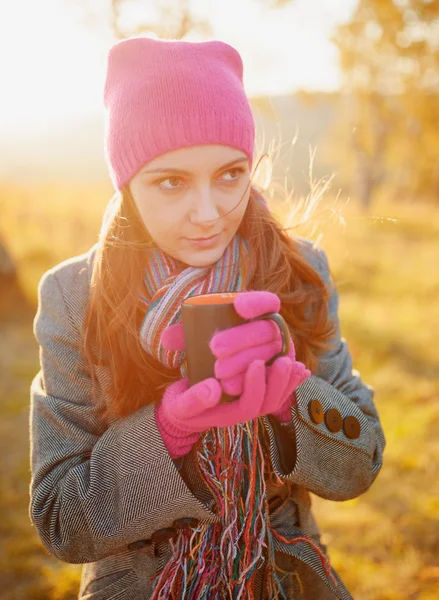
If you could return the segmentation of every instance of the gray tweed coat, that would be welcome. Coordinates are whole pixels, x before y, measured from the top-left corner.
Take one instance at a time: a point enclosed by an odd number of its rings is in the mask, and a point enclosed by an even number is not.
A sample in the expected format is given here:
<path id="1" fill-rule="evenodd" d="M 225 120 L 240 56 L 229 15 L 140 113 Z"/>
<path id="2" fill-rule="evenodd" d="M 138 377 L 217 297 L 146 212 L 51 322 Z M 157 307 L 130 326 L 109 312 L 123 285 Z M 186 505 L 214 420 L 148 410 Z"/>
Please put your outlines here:
<path id="1" fill-rule="evenodd" d="M 48 271 L 41 280 L 39 287 L 39 305 L 34 325 L 35 336 L 39 344 L 41 368 L 31 385 L 31 518 L 46 549 L 62 561 L 84 564 L 79 598 L 86 600 L 147 600 L 152 593 L 149 577 L 163 566 L 169 555 L 169 542 L 151 543 L 153 533 L 172 526 L 176 518 L 193 517 L 201 524 L 217 520 L 213 498 L 197 474 L 192 452 L 176 462 L 170 458 L 156 426 L 153 405 L 148 405 L 126 418 L 105 422 L 100 415 L 108 400 L 103 390 L 98 403 L 92 403 L 90 373 L 80 349 L 80 332 L 87 305 L 94 252 L 93 247 L 88 253 L 68 260 Z M 268 491 L 272 526 L 285 538 L 292 539 L 304 534 L 320 545 L 320 533 L 312 514 L 310 492 L 327 499 L 341 501 L 356 497 L 368 490 L 381 468 L 385 440 L 373 400 L 373 391 L 353 368 L 348 348 L 337 327 L 334 348 L 320 359 L 318 371 L 297 389 L 297 407 L 292 408 L 292 422 L 283 428 L 267 417 L 261 417 L 269 437 L 271 460 L 284 485 Z M 291 544 L 276 541 L 276 562 L 282 570 L 287 597 L 311 600 L 338 598 L 348 600 L 351 596 L 335 571 L 335 582 L 326 575 L 317 552 L 306 542 Z M 308 259 L 328 285 L 331 280 L 326 256 L 322 250 L 313 251 L 308 242 L 304 247 Z M 110 375 L 107 367 L 96 367 L 96 376 L 102 390 Z M 330 302 L 331 314 L 338 320 L 338 295 L 333 291 Z M 264 598 L 263 570 L 258 575 L 259 598 Z"/>

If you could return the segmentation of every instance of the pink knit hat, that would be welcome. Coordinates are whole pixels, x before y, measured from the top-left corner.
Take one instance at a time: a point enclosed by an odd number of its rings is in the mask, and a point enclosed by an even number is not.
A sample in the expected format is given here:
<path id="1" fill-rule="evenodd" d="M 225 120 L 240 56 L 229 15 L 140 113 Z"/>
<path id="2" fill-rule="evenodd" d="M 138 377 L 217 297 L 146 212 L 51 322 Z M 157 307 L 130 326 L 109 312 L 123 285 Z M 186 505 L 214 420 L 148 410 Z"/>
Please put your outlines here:
<path id="1" fill-rule="evenodd" d="M 106 156 L 112 180 L 117 189 L 122 189 L 145 164 L 161 154 L 184 147 L 207 144 L 222 144 L 242 150 L 252 162 L 254 146 L 255 130 L 253 115 L 243 87 L 243 64 L 239 54 L 232 46 L 219 41 L 197 42 L 158 40 L 142 37 L 125 39 L 115 44 L 109 51 L 104 97 L 107 112 L 106 129 Z"/>

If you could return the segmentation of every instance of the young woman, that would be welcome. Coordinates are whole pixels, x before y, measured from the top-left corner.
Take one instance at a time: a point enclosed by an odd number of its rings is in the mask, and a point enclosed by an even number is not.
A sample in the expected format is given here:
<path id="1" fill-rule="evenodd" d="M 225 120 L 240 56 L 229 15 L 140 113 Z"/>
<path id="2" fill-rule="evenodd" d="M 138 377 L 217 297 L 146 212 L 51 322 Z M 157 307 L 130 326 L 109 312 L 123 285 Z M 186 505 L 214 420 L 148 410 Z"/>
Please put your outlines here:
<path id="1" fill-rule="evenodd" d="M 266 598 L 347 599 L 352 597 L 331 566 L 311 511 L 310 492 L 331 500 L 351 499 L 367 491 L 380 470 L 385 441 L 370 389 L 352 369 L 351 356 L 338 326 L 338 299 L 324 252 L 305 240 L 288 236 L 270 213 L 263 198 L 251 184 L 255 132 L 252 113 L 242 85 L 242 61 L 236 50 L 218 40 L 200 43 L 132 38 L 116 44 L 110 51 L 105 89 L 107 116 L 106 149 L 111 176 L 118 193 L 107 211 L 99 241 L 87 254 L 69 259 L 46 273 L 40 282 L 35 334 L 40 347 L 41 370 L 32 383 L 31 428 L 32 465 L 31 516 L 45 547 L 62 561 L 84 563 L 80 594 L 82 600 L 169 598 L 189 599 Z M 209 344 L 216 359 L 215 376 L 190 387 L 186 377 L 180 305 L 189 295 L 236 291 L 235 309 L 248 323 L 215 334 Z M 254 319 L 268 312 L 280 312 L 290 328 L 290 354 L 272 361 L 281 348 L 280 332 L 274 323 Z M 219 400 L 223 391 L 239 397 L 226 405 Z"/>

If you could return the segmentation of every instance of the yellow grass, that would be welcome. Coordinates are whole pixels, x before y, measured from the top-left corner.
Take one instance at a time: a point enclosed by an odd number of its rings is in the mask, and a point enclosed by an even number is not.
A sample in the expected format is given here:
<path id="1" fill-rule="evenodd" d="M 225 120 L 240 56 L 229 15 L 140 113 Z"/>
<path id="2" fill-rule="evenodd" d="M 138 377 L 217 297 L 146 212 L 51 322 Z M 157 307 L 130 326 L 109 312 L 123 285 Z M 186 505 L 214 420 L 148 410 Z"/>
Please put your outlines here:
<path id="1" fill-rule="evenodd" d="M 314 496 L 314 505 L 333 564 L 358 600 L 435 600 L 439 586 L 439 544 L 437 520 L 439 504 L 439 350 L 436 340 L 439 329 L 439 209 L 415 204 L 403 206 L 381 201 L 369 215 L 362 214 L 354 205 L 332 201 L 315 216 L 320 229 L 313 232 L 326 250 L 340 290 L 340 313 L 343 333 L 349 342 L 355 366 L 376 390 L 376 401 L 388 442 L 383 469 L 373 487 L 360 498 L 344 503 L 327 502 Z M 0 344 L 0 361 L 5 367 L 0 383 L 0 450 L 5 460 L 1 460 L 0 519 L 0 568 L 3 599 L 25 598 L 54 600 L 75 598 L 80 567 L 62 564 L 43 551 L 27 517 L 28 487 L 28 389 L 31 378 L 37 369 L 38 358 L 29 323 L 2 325 Z M 112 192 L 107 184 L 90 189 L 77 185 L 53 185 L 32 189 L 8 187 L 0 189 L 0 231 L 18 266 L 20 280 L 29 298 L 35 302 L 37 282 L 46 269 L 63 259 L 87 250 L 96 240 L 103 209 Z M 341 205 L 345 223 L 344 227 L 329 208 Z M 303 227 L 296 232 L 306 235 L 311 229 Z M 278 208 L 285 218 L 287 206 Z"/>

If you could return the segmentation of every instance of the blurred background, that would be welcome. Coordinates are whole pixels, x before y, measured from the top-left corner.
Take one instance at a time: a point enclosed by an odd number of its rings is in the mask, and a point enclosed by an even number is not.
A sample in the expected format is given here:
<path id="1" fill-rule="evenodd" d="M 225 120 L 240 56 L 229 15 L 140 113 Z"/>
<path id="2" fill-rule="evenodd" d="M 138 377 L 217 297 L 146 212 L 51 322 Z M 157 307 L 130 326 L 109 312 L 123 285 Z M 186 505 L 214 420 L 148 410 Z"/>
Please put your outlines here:
<path id="1" fill-rule="evenodd" d="M 75 599 L 81 567 L 61 563 L 45 553 L 28 518 L 29 454 L 28 432 L 29 384 L 38 369 L 38 350 L 32 334 L 38 282 L 44 271 L 68 257 L 87 251 L 96 241 L 103 212 L 112 192 L 104 161 L 102 89 L 107 49 L 117 39 L 137 34 L 198 40 L 216 37 L 234 45 L 243 55 L 246 85 L 256 115 L 260 152 L 270 152 L 273 176 L 268 191 L 277 214 L 295 233 L 313 238 L 326 249 L 339 288 L 342 329 L 363 379 L 377 389 L 375 398 L 388 442 L 383 470 L 369 492 L 352 501 L 338 503 L 312 499 L 333 564 L 357 600 L 432 600 L 439 597 L 439 353 L 437 341 L 439 326 L 439 0 L 151 0 L 2 0 L 0 48 L 0 449 L 0 599 Z"/>

